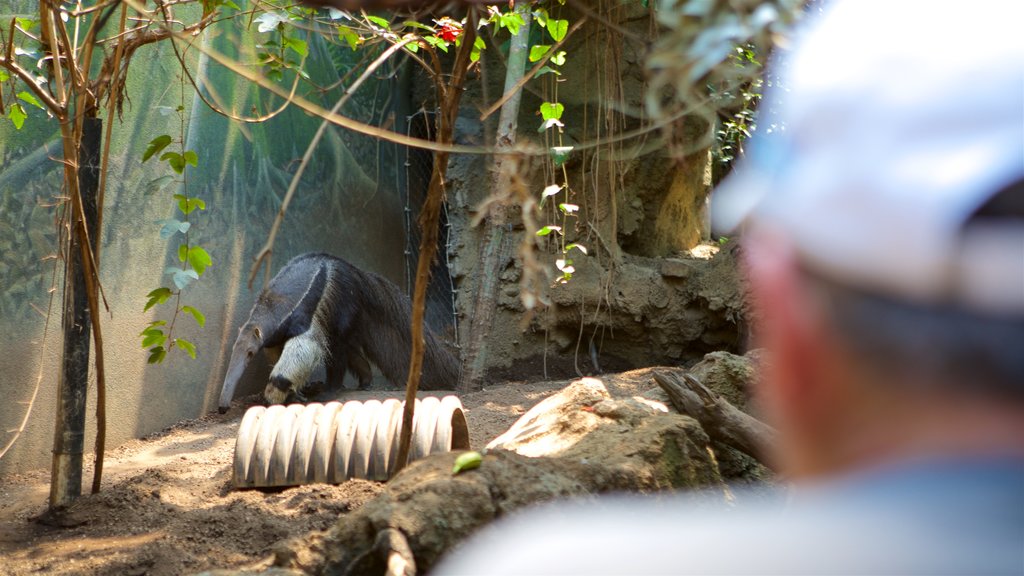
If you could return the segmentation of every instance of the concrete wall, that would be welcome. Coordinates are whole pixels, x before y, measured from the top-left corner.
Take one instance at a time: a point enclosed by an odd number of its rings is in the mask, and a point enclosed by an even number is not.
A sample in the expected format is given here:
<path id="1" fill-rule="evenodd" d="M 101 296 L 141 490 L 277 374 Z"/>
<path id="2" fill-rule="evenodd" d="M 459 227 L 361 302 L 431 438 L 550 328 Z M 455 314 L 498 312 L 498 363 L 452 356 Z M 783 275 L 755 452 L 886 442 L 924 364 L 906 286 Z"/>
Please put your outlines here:
<path id="1" fill-rule="evenodd" d="M 108 189 L 103 204 L 101 279 L 110 311 L 101 311 L 107 374 L 107 447 L 158 431 L 176 422 L 214 411 L 230 348 L 263 280 L 261 273 L 251 290 L 245 285 L 253 257 L 262 246 L 289 181 L 319 121 L 296 110 L 288 110 L 263 125 L 240 125 L 208 110 L 187 83 L 183 89 L 169 45 L 142 48 L 134 59 L 123 121 L 114 126 Z M 61 196 L 59 165 L 46 157 L 58 156 L 53 122 L 37 112 L 24 132 L 15 132 L 7 121 L 0 128 L 0 395 L 0 447 L 7 444 L 29 409 L 25 430 L 0 462 L 0 475 L 50 466 L 61 341 L 60 322 L 62 266 L 44 258 L 57 252 L 56 207 L 43 205 Z M 372 143 L 332 129 L 308 169 L 275 245 L 273 268 L 275 273 L 290 257 L 306 251 L 329 251 L 402 284 L 403 231 L 398 193 L 377 166 L 380 150 Z M 191 240 L 207 248 L 214 262 L 201 279 L 186 290 L 183 299 L 206 313 L 205 329 L 186 316 L 178 318 L 177 334 L 198 344 L 196 360 L 175 349 L 162 365 L 147 365 L 147 352 L 140 347 L 139 331 L 154 319 L 171 320 L 169 304 L 143 312 L 147 292 L 162 285 L 172 286 L 162 270 L 173 263 L 180 238 L 161 239 L 156 220 L 176 216 L 172 197 L 178 185 L 152 190 L 147 184 L 171 171 L 162 163 L 140 161 L 147 143 L 157 134 L 178 134 L 181 126 L 174 108 L 184 104 L 188 146 L 200 154 L 200 166 L 189 173 L 189 194 L 205 199 L 208 209 L 194 217 Z M 276 104 L 206 61 L 191 61 L 225 107 L 240 115 Z M 235 46 L 242 57 L 250 45 L 235 30 L 206 40 L 220 47 Z M 338 77 L 322 47 L 313 47 L 322 86 Z M 86 449 L 91 452 L 94 436 L 95 374 L 90 386 Z M 236 393 L 240 395 L 263 389 L 258 368 Z M 356 98 L 346 112 L 366 120 L 368 114 Z M 55 285 L 49 322 L 44 317 Z M 49 151 L 38 152 L 49 141 Z"/>

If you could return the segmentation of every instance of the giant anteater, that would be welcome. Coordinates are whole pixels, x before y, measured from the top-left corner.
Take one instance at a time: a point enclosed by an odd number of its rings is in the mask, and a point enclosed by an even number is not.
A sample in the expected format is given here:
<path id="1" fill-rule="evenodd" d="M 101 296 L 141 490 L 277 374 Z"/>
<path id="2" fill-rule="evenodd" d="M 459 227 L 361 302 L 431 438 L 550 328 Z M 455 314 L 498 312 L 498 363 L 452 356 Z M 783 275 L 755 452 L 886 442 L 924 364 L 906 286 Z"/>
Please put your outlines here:
<path id="1" fill-rule="evenodd" d="M 340 387 L 347 369 L 356 373 L 362 389 L 370 386 L 371 370 L 368 361 L 376 365 L 393 385 L 402 386 L 406 383 L 411 350 L 410 301 L 396 285 L 377 274 L 362 270 L 340 258 L 325 253 L 308 253 L 292 258 L 260 293 L 234 344 L 219 402 L 219 411 L 223 413 L 228 409 L 240 378 L 257 352 L 265 349 L 276 362 L 263 395 L 269 403 L 282 403 L 290 393 L 299 394 L 317 365 L 325 365 L 328 387 Z M 425 346 L 420 388 L 426 389 L 453 389 L 459 376 L 458 361 L 429 329 L 424 328 Z"/>

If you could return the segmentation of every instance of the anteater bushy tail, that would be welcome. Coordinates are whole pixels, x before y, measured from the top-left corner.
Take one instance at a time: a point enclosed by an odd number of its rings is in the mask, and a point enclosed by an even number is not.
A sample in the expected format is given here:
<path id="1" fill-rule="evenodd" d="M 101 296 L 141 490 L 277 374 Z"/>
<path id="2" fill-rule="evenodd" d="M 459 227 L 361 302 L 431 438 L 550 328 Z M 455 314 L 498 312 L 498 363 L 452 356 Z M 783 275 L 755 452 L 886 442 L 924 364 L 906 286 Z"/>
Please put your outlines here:
<path id="1" fill-rule="evenodd" d="M 358 315 L 350 332 L 351 338 L 356 339 L 370 361 L 376 365 L 390 382 L 397 386 L 404 386 L 407 380 L 411 349 L 411 301 L 394 284 L 377 274 L 352 267 L 353 271 L 350 277 L 359 277 L 360 289 L 355 292 L 361 300 Z M 429 328 L 424 326 L 424 350 L 422 374 L 419 387 L 424 390 L 453 389 L 457 386 L 460 368 L 458 360 Z"/>

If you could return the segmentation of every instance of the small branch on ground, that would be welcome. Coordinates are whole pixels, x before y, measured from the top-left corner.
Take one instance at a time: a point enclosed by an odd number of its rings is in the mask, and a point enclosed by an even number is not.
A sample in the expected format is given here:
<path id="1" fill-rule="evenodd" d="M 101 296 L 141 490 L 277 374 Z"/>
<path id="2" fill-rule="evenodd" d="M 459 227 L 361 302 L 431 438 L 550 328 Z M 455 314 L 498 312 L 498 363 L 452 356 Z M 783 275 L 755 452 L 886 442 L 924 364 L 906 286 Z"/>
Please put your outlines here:
<path id="1" fill-rule="evenodd" d="M 711 439 L 715 440 L 741 451 L 770 467 L 776 443 L 777 433 L 775 429 L 737 408 L 719 395 L 705 386 L 693 375 L 686 373 L 679 375 L 663 371 L 653 373 L 654 381 L 667 393 L 674 408 L 680 412 L 698 420 Z"/>

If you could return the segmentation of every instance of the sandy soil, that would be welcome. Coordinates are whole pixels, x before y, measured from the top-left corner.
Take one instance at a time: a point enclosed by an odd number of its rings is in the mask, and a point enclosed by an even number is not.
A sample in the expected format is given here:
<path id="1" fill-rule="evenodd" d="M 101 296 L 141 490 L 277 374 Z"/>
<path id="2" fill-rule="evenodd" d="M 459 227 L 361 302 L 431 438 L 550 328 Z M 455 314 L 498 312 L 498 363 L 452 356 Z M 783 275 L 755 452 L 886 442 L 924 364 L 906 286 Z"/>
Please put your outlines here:
<path id="1" fill-rule="evenodd" d="M 311 485 L 275 491 L 235 491 L 228 486 L 237 427 L 249 398 L 238 403 L 225 415 L 212 414 L 197 420 L 180 423 L 157 435 L 129 442 L 107 453 L 103 491 L 80 498 L 60 521 L 60 527 L 38 521 L 45 511 L 49 487 L 48 470 L 0 478 L 0 574 L 15 576 L 31 574 L 58 574 L 179 575 L 215 568 L 241 567 L 268 557 L 277 542 L 327 527 L 345 513 L 356 509 L 382 490 L 382 484 L 354 479 L 341 485 Z M 565 381 L 504 384 L 463 396 L 473 447 L 480 448 L 504 431 L 531 406 L 565 385 Z M 651 386 L 645 371 L 637 371 L 633 377 L 628 373 L 608 383 L 611 392 L 634 394 Z M 400 391 L 344 391 L 341 400 L 400 397 Z M 92 469 L 86 470 L 87 486 L 91 483 Z"/>

